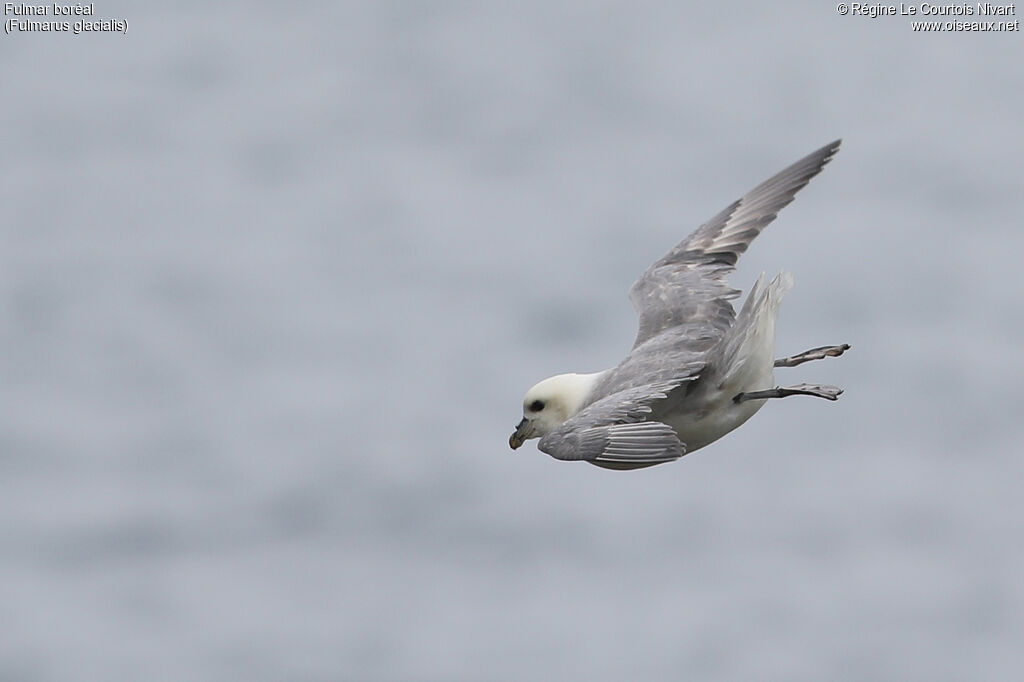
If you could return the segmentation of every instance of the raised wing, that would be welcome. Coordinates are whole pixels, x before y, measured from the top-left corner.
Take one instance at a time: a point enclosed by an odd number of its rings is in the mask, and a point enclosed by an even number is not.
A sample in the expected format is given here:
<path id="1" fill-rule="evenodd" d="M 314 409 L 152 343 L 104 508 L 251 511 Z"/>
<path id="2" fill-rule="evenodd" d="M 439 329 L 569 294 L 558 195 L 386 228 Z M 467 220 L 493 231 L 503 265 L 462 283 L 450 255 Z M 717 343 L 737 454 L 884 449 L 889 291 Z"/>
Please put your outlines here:
<path id="1" fill-rule="evenodd" d="M 639 326 L 634 348 L 667 329 L 691 321 L 716 329 L 720 336 L 732 323 L 736 315 L 730 301 L 740 293 L 729 287 L 723 278 L 735 267 L 739 256 L 761 232 L 812 178 L 822 170 L 839 148 L 841 140 L 836 140 L 793 164 L 753 189 L 704 224 L 662 258 L 650 266 L 630 290 L 630 297 L 639 316 Z"/>
<path id="2" fill-rule="evenodd" d="M 601 399 L 586 407 L 556 430 L 541 438 L 538 445 L 539 449 L 558 459 L 571 461 L 582 460 L 610 468 L 637 468 L 672 461 L 685 455 L 685 447 L 678 439 L 673 429 L 664 423 L 644 420 L 652 411 L 651 404 L 666 398 L 670 391 L 691 377 L 645 385 L 624 390 Z"/>

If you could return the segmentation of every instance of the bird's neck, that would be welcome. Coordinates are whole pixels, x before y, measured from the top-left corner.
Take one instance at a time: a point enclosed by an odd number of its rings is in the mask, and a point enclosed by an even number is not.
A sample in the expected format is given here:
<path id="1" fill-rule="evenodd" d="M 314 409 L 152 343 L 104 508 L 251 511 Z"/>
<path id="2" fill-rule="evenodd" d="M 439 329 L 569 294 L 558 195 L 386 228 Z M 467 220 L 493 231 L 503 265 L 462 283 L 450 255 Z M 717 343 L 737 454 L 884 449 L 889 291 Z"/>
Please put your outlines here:
<path id="1" fill-rule="evenodd" d="M 570 416 L 574 415 L 590 403 L 589 398 L 595 386 L 600 380 L 609 370 L 592 373 L 580 373 L 564 375 L 566 383 L 567 393 L 570 397 L 568 407 L 570 411 Z"/>

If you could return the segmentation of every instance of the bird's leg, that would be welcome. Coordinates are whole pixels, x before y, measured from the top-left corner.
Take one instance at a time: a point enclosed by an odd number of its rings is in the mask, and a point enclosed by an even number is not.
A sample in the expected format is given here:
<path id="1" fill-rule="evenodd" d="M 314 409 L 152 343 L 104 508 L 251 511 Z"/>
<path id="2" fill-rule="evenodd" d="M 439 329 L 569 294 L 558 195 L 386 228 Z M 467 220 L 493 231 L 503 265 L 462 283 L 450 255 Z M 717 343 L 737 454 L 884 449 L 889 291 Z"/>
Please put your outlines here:
<path id="1" fill-rule="evenodd" d="M 800 384 L 795 386 L 785 387 L 777 387 L 765 390 L 740 393 L 733 398 L 734 402 L 739 403 L 750 400 L 757 400 L 773 398 L 782 398 L 794 395 L 808 395 L 835 401 L 843 391 L 839 388 L 834 386 L 814 384 Z"/>
<path id="2" fill-rule="evenodd" d="M 817 360 L 829 357 L 838 357 L 851 348 L 850 344 L 842 344 L 833 346 L 826 346 L 812 349 L 793 356 L 775 360 L 774 367 L 793 367 L 809 361 Z"/>

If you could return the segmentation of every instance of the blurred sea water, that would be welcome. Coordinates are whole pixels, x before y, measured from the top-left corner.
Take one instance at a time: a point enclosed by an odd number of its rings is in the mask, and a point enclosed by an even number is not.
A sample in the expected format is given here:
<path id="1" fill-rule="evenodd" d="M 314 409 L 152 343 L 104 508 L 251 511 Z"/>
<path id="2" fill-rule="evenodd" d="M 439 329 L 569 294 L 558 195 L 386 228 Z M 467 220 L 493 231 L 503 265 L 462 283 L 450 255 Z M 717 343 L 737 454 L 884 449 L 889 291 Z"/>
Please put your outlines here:
<path id="1" fill-rule="evenodd" d="M 1024 511 L 1018 390 L 1024 385 L 1020 207 L 1024 64 L 1020 34 L 916 34 L 903 18 L 839 16 L 833 6 L 794 2 L 686 7 L 673 3 L 359 3 L 172 5 L 97 2 L 97 18 L 127 18 L 126 35 L 9 34 L 0 38 L 2 235 L 0 246 L 0 680 L 524 680 L 528 679 L 1009 680 L 1024 666 Z M 645 266 L 752 185 L 839 135 L 845 142 L 837 157 L 750 249 L 730 282 L 746 290 L 760 271 L 792 270 L 796 280 L 777 329 L 780 356 L 827 343 L 853 343 L 847 356 L 778 373 L 780 383 L 821 381 L 845 387 L 841 401 L 779 400 L 724 440 L 674 464 L 626 474 L 555 461 L 528 446 L 512 454 L 506 446 L 526 388 L 554 372 L 602 370 L 624 356 L 636 330 L 625 291 Z"/>

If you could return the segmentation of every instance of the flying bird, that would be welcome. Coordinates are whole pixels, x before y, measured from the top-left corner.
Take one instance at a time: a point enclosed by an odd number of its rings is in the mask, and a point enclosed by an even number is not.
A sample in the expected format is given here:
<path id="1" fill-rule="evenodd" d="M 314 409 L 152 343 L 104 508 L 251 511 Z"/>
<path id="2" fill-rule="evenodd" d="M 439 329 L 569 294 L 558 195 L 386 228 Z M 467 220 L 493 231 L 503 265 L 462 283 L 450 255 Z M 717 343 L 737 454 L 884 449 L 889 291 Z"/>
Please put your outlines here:
<path id="1" fill-rule="evenodd" d="M 851 347 L 847 344 L 818 347 L 790 357 L 775 359 L 775 324 L 780 303 L 793 279 L 783 270 L 765 286 L 763 272 L 750 291 L 738 315 L 730 302 L 741 294 L 724 281 L 753 240 L 835 155 L 842 140 L 836 140 L 779 172 L 718 213 L 651 266 L 634 283 L 629 294 L 639 318 L 635 343 L 626 358 L 614 368 L 590 374 L 569 373 L 550 377 L 529 388 L 523 402 L 523 415 L 508 443 L 515 450 L 527 440 L 539 437 L 538 449 L 558 459 L 586 462 L 609 469 L 637 469 L 673 461 L 709 444 L 743 424 L 770 399 L 802 394 L 835 401 L 843 391 L 835 386 L 803 383 L 786 387 L 775 386 L 774 367 L 793 367 L 809 361 L 839 356 Z"/>

